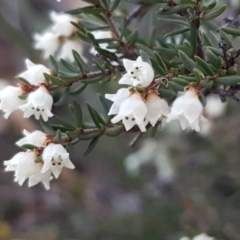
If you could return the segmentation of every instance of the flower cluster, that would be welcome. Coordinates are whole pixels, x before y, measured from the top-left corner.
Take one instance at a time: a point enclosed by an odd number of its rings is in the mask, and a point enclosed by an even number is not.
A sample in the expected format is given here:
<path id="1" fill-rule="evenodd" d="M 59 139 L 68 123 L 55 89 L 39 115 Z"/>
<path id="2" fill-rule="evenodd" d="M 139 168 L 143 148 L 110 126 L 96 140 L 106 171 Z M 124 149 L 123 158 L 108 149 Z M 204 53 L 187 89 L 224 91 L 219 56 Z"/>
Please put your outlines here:
<path id="1" fill-rule="evenodd" d="M 78 38 L 74 36 L 76 28 L 71 22 L 78 24 L 80 24 L 78 18 L 72 16 L 64 13 L 57 13 L 53 11 L 50 14 L 50 18 L 53 23 L 51 27 L 46 31 L 40 34 L 36 33 L 34 36 L 35 43 L 34 45 L 35 49 L 43 50 L 43 58 L 47 58 L 51 55 L 55 55 L 57 52 L 57 57 L 67 59 L 73 61 L 74 59 L 72 53 L 73 49 L 78 52 L 82 55 L 83 51 L 82 45 Z"/>
<path id="2" fill-rule="evenodd" d="M 53 140 L 52 136 L 46 134 L 40 131 L 35 131 L 31 133 L 25 130 L 22 133 L 26 136 L 15 143 L 20 147 L 24 147 L 24 145 L 32 145 L 34 150 L 28 150 L 25 152 L 20 152 L 13 156 L 13 158 L 7 161 L 4 161 L 4 165 L 6 166 L 5 171 L 14 171 L 15 181 L 21 185 L 28 179 L 29 179 L 28 183 L 29 187 L 33 186 L 41 182 L 43 183 L 46 189 L 50 189 L 50 181 L 53 177 L 58 178 L 64 166 L 71 169 L 75 168 L 69 158 L 69 154 L 64 147 L 60 144 L 55 144 Z"/>
<path id="3" fill-rule="evenodd" d="M 35 64 L 28 60 L 26 60 L 27 70 L 18 76 L 20 77 L 18 78 L 26 80 L 29 84 L 21 84 L 17 87 L 13 86 L 9 86 L 0 91 L 0 110 L 4 111 L 5 113 L 4 117 L 7 118 L 11 115 L 12 112 L 18 109 L 22 110 L 24 113 L 24 117 L 28 118 L 33 115 L 38 119 L 42 117 L 44 121 L 47 121 L 49 117 L 52 117 L 53 115 L 51 111 L 53 103 L 53 98 L 49 92 L 46 84 L 45 79 L 43 73 L 49 73 L 50 75 L 50 70 L 43 65 L 39 64 Z"/>
<path id="4" fill-rule="evenodd" d="M 125 59 L 123 60 L 123 64 L 126 70 L 126 72 L 119 81 L 119 84 L 123 84 L 130 85 L 130 88 L 122 88 L 118 90 L 116 94 L 106 94 L 105 97 L 113 102 L 108 115 L 115 115 L 111 120 L 112 123 L 116 123 L 122 121 L 127 131 L 131 129 L 136 124 L 142 132 L 146 132 L 146 126 L 150 123 L 153 127 L 159 121 L 166 117 L 166 122 L 170 122 L 173 120 L 178 119 L 183 129 L 190 127 L 196 131 L 200 131 L 200 123 L 206 121 L 202 114 L 203 108 L 198 96 L 198 89 L 193 87 L 189 87 L 185 89 L 185 93 L 174 101 L 170 113 L 169 112 L 168 103 L 158 94 L 154 80 L 154 72 L 150 64 L 143 61 L 141 57 L 138 57 L 136 61 Z"/>
<path id="5" fill-rule="evenodd" d="M 169 111 L 168 105 L 166 101 L 158 96 L 157 92 L 150 87 L 154 77 L 154 73 L 151 65 L 143 61 L 141 57 L 140 57 L 135 61 L 124 59 L 123 62 L 124 66 L 127 71 L 127 73 L 120 79 L 119 84 L 126 84 L 131 85 L 135 88 L 120 88 L 116 94 L 106 94 L 105 97 L 113 102 L 113 104 L 109 111 L 109 115 L 117 115 L 112 118 L 112 123 L 116 123 L 122 120 L 123 123 L 127 131 L 131 129 L 134 125 L 138 125 L 139 129 L 143 132 L 147 131 L 146 130 L 146 126 L 149 122 L 153 126 L 161 119 L 167 115 Z M 140 91 L 138 90 L 138 86 L 142 90 Z"/>

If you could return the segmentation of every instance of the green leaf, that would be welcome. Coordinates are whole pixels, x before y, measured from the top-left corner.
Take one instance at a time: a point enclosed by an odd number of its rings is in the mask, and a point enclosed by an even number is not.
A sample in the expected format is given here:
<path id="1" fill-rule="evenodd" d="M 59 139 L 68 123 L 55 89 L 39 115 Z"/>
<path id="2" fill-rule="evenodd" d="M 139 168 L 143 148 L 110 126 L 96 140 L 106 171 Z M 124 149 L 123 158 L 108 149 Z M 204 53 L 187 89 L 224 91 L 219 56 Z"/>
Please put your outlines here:
<path id="1" fill-rule="evenodd" d="M 106 123 L 94 108 L 89 104 L 87 104 L 88 110 L 93 121 L 95 125 L 99 128 L 101 128 L 101 124 L 106 125 Z"/>
<path id="2" fill-rule="evenodd" d="M 224 32 L 233 36 L 240 36 L 240 29 L 233 28 L 227 27 L 221 27 L 220 29 Z"/>
<path id="3" fill-rule="evenodd" d="M 163 18 L 158 18 L 159 22 L 160 20 L 162 24 L 162 21 L 164 23 L 173 25 L 171 24 L 177 24 L 182 25 L 189 26 L 188 22 L 186 21 L 179 20 L 170 18 L 171 19 Z"/>
<path id="4" fill-rule="evenodd" d="M 176 91 L 184 91 L 184 87 L 176 83 L 169 81 L 168 83 L 171 88 Z"/>
<path id="5" fill-rule="evenodd" d="M 221 15 L 226 9 L 227 8 L 227 4 L 224 4 L 224 5 L 217 7 L 209 11 L 204 15 L 203 16 L 201 19 L 202 22 L 208 21 L 209 20 L 214 19 Z"/>
<path id="6" fill-rule="evenodd" d="M 204 93 L 200 92 L 199 99 L 204 107 L 206 106 L 207 102 L 206 97 L 202 94 Z"/>
<path id="7" fill-rule="evenodd" d="M 196 62 L 204 71 L 206 75 L 213 76 L 215 74 L 213 70 L 209 65 L 210 64 L 206 62 L 201 58 L 197 56 L 193 57 L 195 58 Z"/>
<path id="8" fill-rule="evenodd" d="M 189 57 L 184 52 L 180 50 L 179 52 L 178 50 L 178 54 L 180 59 L 184 65 L 187 70 L 192 71 L 195 66 L 196 68 L 196 62 L 194 61 Z"/>
<path id="9" fill-rule="evenodd" d="M 208 62 L 218 69 L 221 68 L 221 62 L 218 56 L 217 56 L 208 48 L 206 48 L 205 51 L 205 55 L 207 56 Z"/>
<path id="10" fill-rule="evenodd" d="M 61 95 L 60 99 L 56 102 L 55 101 L 54 106 L 60 106 L 64 105 L 67 101 L 69 97 L 70 93 L 70 89 L 68 88 L 67 87 Z"/>
<path id="11" fill-rule="evenodd" d="M 177 51 L 178 50 L 174 49 L 167 48 L 158 47 L 156 48 L 155 49 L 161 57 L 168 59 L 171 59 L 177 55 Z"/>
<path id="12" fill-rule="evenodd" d="M 105 97 L 101 96 L 103 95 L 98 94 L 98 97 L 100 102 L 102 106 L 104 111 L 105 117 L 108 117 L 109 107 Z"/>
<path id="13" fill-rule="evenodd" d="M 128 37 L 127 40 L 127 44 L 129 45 L 133 45 L 138 39 L 138 29 L 137 29 L 131 33 Z"/>
<path id="14" fill-rule="evenodd" d="M 80 8 L 72 10 L 66 12 L 67 14 L 76 15 L 84 13 L 85 14 L 95 14 L 93 15 L 106 12 L 106 10 L 102 8 L 97 8 L 94 6 L 88 6 L 86 7 Z"/>
<path id="15" fill-rule="evenodd" d="M 39 148 L 37 146 L 30 144 L 25 144 L 21 146 L 21 148 L 29 150 L 33 150 Z"/>
<path id="16" fill-rule="evenodd" d="M 204 73 L 199 69 L 198 68 L 194 68 L 193 71 L 193 72 L 196 77 L 198 83 L 200 83 L 205 77 Z"/>
<path id="17" fill-rule="evenodd" d="M 56 132 L 56 135 L 54 137 L 54 143 L 59 143 L 61 139 L 62 135 L 61 132 L 62 131 L 58 129 Z"/>
<path id="18" fill-rule="evenodd" d="M 181 78 L 175 77 L 173 77 L 172 80 L 173 82 L 179 85 L 184 87 L 190 84 L 189 83 L 189 82 Z"/>
<path id="19" fill-rule="evenodd" d="M 99 139 L 100 139 L 101 135 L 99 136 L 98 136 L 92 139 L 88 147 L 85 151 L 83 155 L 83 156 L 87 156 L 88 154 L 92 152 L 92 151 L 95 147 L 96 146 Z"/>
<path id="20" fill-rule="evenodd" d="M 170 89 L 160 89 L 162 88 L 158 89 L 158 90 L 160 97 L 170 99 L 176 97 L 176 92 Z"/>
<path id="21" fill-rule="evenodd" d="M 78 73 L 80 72 L 80 69 L 75 65 L 66 61 L 67 60 L 61 59 L 60 60 L 61 64 L 68 70 L 71 72 Z"/>
<path id="22" fill-rule="evenodd" d="M 160 15 L 168 15 L 177 13 L 181 11 L 183 11 L 193 6 L 189 4 L 181 4 L 173 7 L 171 7 L 167 9 L 163 9 L 163 11 L 160 7 L 161 10 L 159 12 Z"/>
<path id="23" fill-rule="evenodd" d="M 84 80 L 80 81 L 83 83 L 88 84 L 92 83 L 99 82 L 106 76 L 102 75 L 100 76 L 96 76 L 98 77 L 91 78 Z"/>
<path id="24" fill-rule="evenodd" d="M 58 65 L 55 59 L 51 54 L 50 57 L 49 57 L 51 69 L 55 74 L 56 76 L 58 73 Z"/>
<path id="25" fill-rule="evenodd" d="M 28 82 L 29 81 L 24 78 L 17 76 L 16 78 L 28 85 L 32 85 Z"/>
<path id="26" fill-rule="evenodd" d="M 118 6 L 120 4 L 121 0 L 114 0 L 112 5 L 110 9 L 111 12 L 113 12 Z"/>
<path id="27" fill-rule="evenodd" d="M 77 126 L 82 128 L 84 127 L 83 116 L 81 107 L 77 100 L 73 100 L 73 104 L 75 117 Z"/>
<path id="28" fill-rule="evenodd" d="M 63 127 L 65 127 L 67 129 L 71 130 L 75 130 L 76 127 L 68 121 L 63 119 L 63 118 L 60 117 L 56 115 L 54 115 L 53 119 L 59 123 L 63 125 Z"/>
<path id="29" fill-rule="evenodd" d="M 234 85 L 240 82 L 240 76 L 234 75 L 236 76 L 234 76 L 218 77 L 216 80 L 217 82 L 225 86 L 229 86 Z"/>
<path id="30" fill-rule="evenodd" d="M 195 25 L 193 21 L 190 26 L 190 42 L 192 49 L 192 55 L 195 55 L 197 50 L 197 40 L 198 30 L 197 30 Z"/>
<path id="31" fill-rule="evenodd" d="M 39 121 L 43 130 L 45 131 L 43 132 L 47 132 L 46 133 L 54 136 L 55 135 L 55 131 L 51 125 L 46 122 L 44 122 L 40 117 Z"/>
<path id="32" fill-rule="evenodd" d="M 101 133 L 99 132 L 93 132 L 95 133 L 91 133 L 86 135 L 82 135 L 81 137 L 81 134 L 78 138 L 78 139 L 83 140 L 89 140 L 97 137 L 101 135 Z"/>
<path id="33" fill-rule="evenodd" d="M 141 50 L 139 51 L 140 55 L 141 56 L 143 61 L 149 63 L 151 66 L 151 61 L 149 56 L 145 51 Z"/>
<path id="34" fill-rule="evenodd" d="M 79 86 L 79 87 L 74 90 L 70 92 L 70 95 L 77 95 L 83 92 L 88 85 L 88 84 L 85 83 Z"/>
<path id="35" fill-rule="evenodd" d="M 168 33 L 163 36 L 165 38 L 170 37 L 168 36 L 173 36 L 184 33 L 190 30 L 190 28 L 188 27 L 184 27 L 179 29 L 178 29 L 174 31 Z"/>
<path id="36" fill-rule="evenodd" d="M 44 73 L 44 76 L 48 82 L 51 82 L 55 84 L 55 85 L 62 86 L 66 86 L 66 82 L 61 79 L 58 77 L 50 75 L 46 73 Z"/>
<path id="37" fill-rule="evenodd" d="M 85 63 L 79 54 L 79 53 L 74 50 L 72 50 L 72 51 L 75 61 L 79 68 L 81 72 L 81 73 L 85 73 L 87 71 L 87 67 Z"/>
<path id="38" fill-rule="evenodd" d="M 141 44 L 137 44 L 138 48 L 146 53 L 150 58 L 154 58 L 155 55 L 153 51 L 149 48 Z"/>
<path id="39" fill-rule="evenodd" d="M 167 67 L 160 55 L 155 51 L 154 53 L 155 57 L 156 60 L 161 67 L 165 72 L 167 71 Z"/>
<path id="40" fill-rule="evenodd" d="M 155 126 L 151 128 L 150 133 L 150 137 L 154 137 L 158 131 L 159 126 L 161 126 L 162 122 L 163 121 L 158 121 L 155 125 Z"/>
<path id="41" fill-rule="evenodd" d="M 113 137 L 117 136 L 124 130 L 123 126 L 113 126 L 115 127 L 107 128 L 104 133 L 104 134 L 108 136 Z"/>

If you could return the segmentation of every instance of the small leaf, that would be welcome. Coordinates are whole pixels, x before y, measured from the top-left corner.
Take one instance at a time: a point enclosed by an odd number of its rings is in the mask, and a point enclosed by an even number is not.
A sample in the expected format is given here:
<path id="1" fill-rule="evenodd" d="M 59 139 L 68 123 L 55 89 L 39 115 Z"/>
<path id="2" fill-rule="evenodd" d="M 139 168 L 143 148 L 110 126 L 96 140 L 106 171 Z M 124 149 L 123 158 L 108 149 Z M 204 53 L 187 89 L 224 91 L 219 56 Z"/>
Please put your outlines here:
<path id="1" fill-rule="evenodd" d="M 189 82 L 181 78 L 175 77 L 173 77 L 172 80 L 173 82 L 179 85 L 184 87 L 190 84 L 189 83 Z"/>
<path id="2" fill-rule="evenodd" d="M 117 8 L 121 1 L 122 0 L 114 0 L 110 10 L 112 12 Z"/>
<path id="3" fill-rule="evenodd" d="M 75 61 L 79 68 L 81 72 L 81 73 L 85 73 L 87 71 L 87 67 L 85 63 L 77 51 L 73 50 L 72 51 Z"/>
<path id="4" fill-rule="evenodd" d="M 206 106 L 207 102 L 206 98 L 202 92 L 200 92 L 199 99 L 204 107 Z"/>
<path id="5" fill-rule="evenodd" d="M 87 156 L 88 154 L 92 152 L 92 151 L 95 147 L 97 144 L 98 140 L 99 140 L 101 135 L 99 136 L 98 136 L 92 139 L 91 142 L 90 142 L 88 147 L 85 151 L 83 155 L 83 156 Z"/>
<path id="6" fill-rule="evenodd" d="M 64 126 L 62 127 L 66 127 L 64 128 L 71 130 L 75 130 L 75 126 L 68 121 L 63 119 L 63 118 L 60 117 L 56 115 L 54 115 L 53 119 Z"/>
<path id="7" fill-rule="evenodd" d="M 225 3 L 224 5 L 217 7 L 209 11 L 204 15 L 203 16 L 201 19 L 202 22 L 204 22 L 218 17 L 219 16 L 226 10 L 227 6 Z"/>
<path id="8" fill-rule="evenodd" d="M 176 97 L 176 92 L 172 90 L 168 89 L 160 89 L 162 88 L 158 89 L 158 90 L 160 97 L 170 99 Z"/>
<path id="9" fill-rule="evenodd" d="M 204 73 L 199 69 L 198 68 L 194 68 L 193 71 L 193 72 L 196 77 L 198 83 L 200 83 L 205 77 Z"/>
<path id="10" fill-rule="evenodd" d="M 114 126 L 116 127 L 107 128 L 104 133 L 106 135 L 112 137 L 118 136 L 124 129 L 123 126 Z"/>
<path id="11" fill-rule="evenodd" d="M 51 54 L 49 59 L 50 61 L 51 70 L 55 73 L 56 76 L 58 73 L 58 65 L 55 59 Z"/>
<path id="12" fill-rule="evenodd" d="M 186 69 L 189 69 L 187 70 L 192 71 L 195 66 L 196 68 L 196 62 L 191 59 L 191 58 L 186 55 L 188 54 L 186 54 L 182 51 L 178 51 L 178 54 L 180 59 L 184 65 Z"/>
<path id="13" fill-rule="evenodd" d="M 41 126 L 44 131 L 45 132 L 49 134 L 54 136 L 55 135 L 55 131 L 51 125 L 46 122 L 44 122 L 40 117 L 39 121 L 41 125 Z"/>
<path id="14" fill-rule="evenodd" d="M 76 122 L 78 127 L 82 127 L 80 128 L 84 127 L 83 116 L 81 107 L 79 103 L 77 102 L 79 101 L 74 100 L 73 103 L 74 110 Z"/>
<path id="15" fill-rule="evenodd" d="M 33 150 L 39 148 L 37 146 L 30 144 L 25 144 L 21 146 L 21 148 L 29 150 Z"/>
<path id="16" fill-rule="evenodd" d="M 79 87 L 74 90 L 70 92 L 70 95 L 78 95 L 84 91 L 88 85 L 88 84 L 83 83 L 83 84 L 79 86 Z"/>
<path id="17" fill-rule="evenodd" d="M 95 109 L 89 104 L 87 104 L 88 110 L 93 121 L 95 125 L 99 128 L 101 128 L 101 122 L 103 125 L 107 125 L 106 124 L 105 122 Z"/>
<path id="18" fill-rule="evenodd" d="M 192 7 L 192 5 L 186 4 L 181 4 L 173 7 L 167 8 L 169 9 L 164 9 L 159 12 L 160 15 L 168 15 L 177 13 L 181 11 L 183 11 L 191 7 Z"/>
<path id="19" fill-rule="evenodd" d="M 192 55 L 195 55 L 197 50 L 197 39 L 198 31 L 193 21 L 190 26 L 190 42 L 192 49 Z"/>
<path id="20" fill-rule="evenodd" d="M 184 27 L 179 29 L 178 29 L 174 31 L 168 33 L 163 36 L 165 38 L 170 37 L 168 36 L 173 36 L 184 33 L 190 30 L 190 28 L 188 27 Z"/>
<path id="21" fill-rule="evenodd" d="M 54 143 L 59 143 L 61 139 L 62 135 L 61 134 L 61 130 L 58 129 L 55 136 L 54 137 Z"/>
<path id="22" fill-rule="evenodd" d="M 17 76 L 16 78 L 28 85 L 31 85 L 28 80 L 27 80 L 24 78 Z"/>
<path id="23" fill-rule="evenodd" d="M 67 101 L 69 97 L 70 93 L 70 89 L 68 88 L 67 87 L 61 95 L 60 99 L 56 102 L 55 101 L 54 106 L 61 106 L 65 104 L 66 104 Z"/>
<path id="24" fill-rule="evenodd" d="M 218 77 L 216 80 L 217 82 L 224 85 L 225 86 L 229 86 L 234 85 L 240 82 L 240 76 L 234 75 L 236 76 L 234 76 Z"/>
<path id="25" fill-rule="evenodd" d="M 66 150 L 69 154 L 69 158 L 72 159 L 73 159 L 74 155 L 74 151 L 73 146 L 70 142 L 69 144 L 67 144 L 65 148 L 66 148 Z"/>
<path id="26" fill-rule="evenodd" d="M 168 83 L 171 88 L 176 91 L 184 91 L 184 87 L 176 83 L 169 81 Z"/>
<path id="27" fill-rule="evenodd" d="M 209 65 L 210 64 L 204 61 L 204 60 L 197 56 L 194 57 L 198 65 L 204 70 L 207 75 L 212 76 L 215 74 L 213 70 Z"/>
<path id="28" fill-rule="evenodd" d="M 158 131 L 159 126 L 161 126 L 162 122 L 163 121 L 158 121 L 154 127 L 152 127 L 152 129 L 150 131 L 150 137 L 154 137 Z"/>

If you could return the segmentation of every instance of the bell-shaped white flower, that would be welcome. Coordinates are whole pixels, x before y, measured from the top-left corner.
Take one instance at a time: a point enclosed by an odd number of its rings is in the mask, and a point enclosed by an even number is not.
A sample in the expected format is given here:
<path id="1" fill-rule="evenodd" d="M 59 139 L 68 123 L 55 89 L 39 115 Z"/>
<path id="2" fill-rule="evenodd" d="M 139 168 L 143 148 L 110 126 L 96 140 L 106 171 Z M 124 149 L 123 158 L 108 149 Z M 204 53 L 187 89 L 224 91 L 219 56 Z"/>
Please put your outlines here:
<path id="1" fill-rule="evenodd" d="M 20 185 L 24 185 L 23 184 L 28 177 L 29 179 L 29 187 L 33 186 L 40 182 L 42 182 L 46 188 L 46 189 L 50 189 L 51 171 L 45 172 L 43 175 L 41 172 L 42 167 L 42 163 L 37 163 L 35 162 L 36 158 L 36 156 L 34 152 L 29 151 L 27 152 L 22 152 L 18 153 L 11 159 L 7 161 L 4 161 L 4 165 L 6 166 L 5 171 L 14 171 L 15 181 L 19 183 Z"/>
<path id="2" fill-rule="evenodd" d="M 81 42 L 77 39 L 71 39 L 73 40 L 67 39 L 62 45 L 57 56 L 59 58 L 61 58 L 67 60 L 67 59 L 71 61 L 72 62 L 74 61 L 74 57 L 72 53 L 72 50 L 74 50 L 80 54 L 84 61 L 85 60 L 83 56 L 83 48 Z"/>
<path id="3" fill-rule="evenodd" d="M 20 106 L 26 103 L 26 101 L 19 98 L 20 95 L 22 95 L 22 91 L 19 87 L 9 86 L 0 91 L 0 110 L 4 111 L 5 112 L 4 117 L 7 119 L 13 111 L 17 110 L 19 107 Z"/>
<path id="4" fill-rule="evenodd" d="M 21 77 L 27 80 L 30 84 L 34 85 L 38 85 L 46 82 L 44 77 L 44 73 L 46 73 L 50 74 L 50 70 L 48 68 L 41 64 L 35 64 L 28 59 L 26 59 L 25 63 L 26 61 L 27 70 L 19 75 L 19 77 Z"/>
<path id="5" fill-rule="evenodd" d="M 58 13 L 54 11 L 53 10 L 50 14 L 50 17 L 53 22 L 53 24 L 52 28 L 53 32 L 59 36 L 69 37 L 73 34 L 76 29 L 74 25 L 71 24 L 71 22 L 78 22 L 78 19 L 68 14 L 62 13 Z"/>
<path id="6" fill-rule="evenodd" d="M 42 163 L 37 163 L 35 167 L 35 171 L 33 175 L 29 176 L 28 186 L 30 187 L 34 186 L 39 183 L 42 182 L 46 189 L 49 190 L 50 188 L 50 181 L 51 181 L 53 177 L 51 176 L 52 172 L 50 170 L 43 173 L 41 172 L 43 167 Z"/>
<path id="7" fill-rule="evenodd" d="M 126 88 L 122 88 L 118 90 L 116 94 L 105 94 L 105 98 L 110 100 L 114 102 L 113 103 L 109 111 L 108 115 L 113 115 L 118 114 L 118 113 L 120 109 L 121 103 L 125 100 L 130 96 L 130 91 Z"/>
<path id="8" fill-rule="evenodd" d="M 24 116 L 25 118 L 29 118 L 30 116 L 35 115 L 36 119 L 40 119 L 40 116 L 42 116 L 43 120 L 47 122 L 48 118 L 53 116 L 53 115 L 51 111 L 53 103 L 53 98 L 49 93 L 47 89 L 43 86 L 40 86 L 38 89 L 33 92 L 29 93 L 26 104 L 20 106 L 19 108 L 24 112 Z"/>
<path id="9" fill-rule="evenodd" d="M 151 124 L 154 127 L 157 122 L 157 121 L 168 115 L 169 111 L 168 103 L 163 99 L 159 97 L 157 93 L 153 92 L 152 92 L 148 94 L 146 99 L 147 113 L 146 117 L 147 119 Z"/>
<path id="10" fill-rule="evenodd" d="M 75 167 L 72 163 L 69 158 L 69 154 L 64 147 L 60 144 L 56 144 L 50 143 L 44 150 L 42 156 L 42 158 L 44 162 L 44 164 L 41 172 L 44 173 L 49 170 L 51 170 L 56 179 L 57 178 L 58 178 L 61 172 L 63 167 L 68 167 L 66 168 L 74 169 Z"/>
<path id="11" fill-rule="evenodd" d="M 110 31 L 93 31 L 92 33 L 95 39 L 106 39 L 113 38 L 113 33 Z M 108 43 L 100 43 L 99 46 L 101 48 L 107 50 L 111 52 L 115 52 L 117 50 L 113 49 L 107 48 L 108 47 Z M 96 55 L 98 53 L 93 46 L 90 50 L 90 53 L 94 55 Z"/>
<path id="12" fill-rule="evenodd" d="M 15 171 L 15 181 L 22 185 L 29 176 L 33 175 L 35 171 L 36 165 L 35 161 L 36 157 L 34 153 L 35 152 L 21 152 L 19 153 L 18 153 L 11 159 L 7 161 L 4 161 L 4 165 L 6 166 L 6 171 Z"/>
<path id="13" fill-rule="evenodd" d="M 123 59 L 123 64 L 127 72 L 127 73 L 123 75 L 121 79 L 119 80 L 119 84 L 124 84 L 131 85 L 135 87 L 138 86 L 143 87 L 147 87 L 150 85 L 154 78 L 154 73 L 153 69 L 149 63 L 143 61 L 141 57 L 138 57 L 136 61 L 129 60 L 127 59 Z"/>
<path id="14" fill-rule="evenodd" d="M 140 93 L 136 91 L 121 103 L 119 111 L 115 117 L 111 120 L 112 123 L 116 123 L 122 120 L 123 123 L 127 131 L 131 129 L 134 125 L 138 125 L 138 126 L 142 132 L 146 131 L 145 125 L 146 127 L 146 121 L 147 107 L 142 98 Z"/>
<path id="15" fill-rule="evenodd" d="M 20 147 L 26 144 L 30 144 L 35 146 L 38 147 L 43 147 L 47 139 L 47 134 L 37 130 L 36 131 L 30 132 L 24 129 L 23 132 L 23 134 L 26 136 L 16 142 L 16 145 L 20 146 Z"/>
<path id="16" fill-rule="evenodd" d="M 45 32 L 41 34 L 36 33 L 33 37 L 35 42 L 34 44 L 34 48 L 39 50 L 43 51 L 43 58 L 47 59 L 49 56 L 50 55 L 54 55 L 58 49 L 61 43 L 61 39 L 60 39 L 58 34 L 50 32 Z"/>
<path id="17" fill-rule="evenodd" d="M 170 122 L 176 119 L 180 121 L 181 126 L 183 130 L 187 128 L 188 126 L 192 128 L 192 129 L 196 131 L 200 131 L 200 121 L 206 121 L 206 119 L 202 116 L 203 108 L 203 107 L 198 97 L 197 90 L 193 88 L 189 88 L 184 94 L 176 99 L 173 103 L 170 114 L 168 116 L 166 122 Z"/>

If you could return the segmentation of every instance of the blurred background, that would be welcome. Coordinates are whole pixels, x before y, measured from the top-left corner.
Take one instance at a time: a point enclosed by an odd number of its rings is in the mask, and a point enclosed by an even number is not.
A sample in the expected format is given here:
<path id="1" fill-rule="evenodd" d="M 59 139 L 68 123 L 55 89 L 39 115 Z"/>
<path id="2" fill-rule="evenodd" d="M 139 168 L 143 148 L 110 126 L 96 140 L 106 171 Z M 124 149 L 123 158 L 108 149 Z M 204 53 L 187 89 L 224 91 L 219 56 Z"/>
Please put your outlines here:
<path id="1" fill-rule="evenodd" d="M 182 131 L 177 122 L 162 127 L 154 139 L 141 140 L 133 149 L 128 144 L 135 135 L 129 134 L 123 134 L 116 138 L 103 137 L 93 152 L 83 159 L 82 155 L 87 145 L 84 141 L 75 146 L 75 154 L 72 160 L 76 167 L 75 171 L 65 169 L 58 180 L 52 181 L 50 190 L 46 191 L 41 184 L 29 189 L 25 184 L 21 187 L 14 183 L 12 173 L 5 173 L 2 166 L 0 177 L 0 240 L 14 239 L 31 240 L 53 240 L 57 239 L 94 240 L 177 240 L 183 235 L 193 236 L 202 232 L 206 232 L 217 239 L 232 240 L 240 240 L 240 120 L 239 103 L 229 99 L 227 104 L 222 104 L 216 97 L 210 97 L 205 114 L 209 121 L 204 127 L 200 134 L 190 131 Z M 63 11 L 82 6 L 82 0 L 64 0 L 60 3 L 54 0 L 0 0 L 0 84 L 0 88 L 8 84 L 16 84 L 15 76 L 25 69 L 24 60 L 28 58 L 35 62 L 41 62 L 48 65 L 48 61 L 42 61 L 41 52 L 34 50 L 32 37 L 34 32 L 42 32 L 50 23 L 48 14 L 52 10 Z M 14 142 L 19 139 L 24 128 L 30 131 L 41 128 L 33 119 L 23 119 L 21 113 L 15 112 L 8 122 L 0 115 L 0 139 L 1 161 L 9 159 L 20 150 L 14 146 Z M 94 95 L 94 91 L 113 93 L 118 87 L 116 82 L 102 86 L 91 86 L 79 99 L 82 105 L 87 101 L 97 105 L 97 100 L 89 99 L 89 95 Z M 226 1 L 230 7 L 223 17 L 236 17 L 240 8 L 238 0 Z M 62 107 L 53 110 L 60 115 L 67 115 L 67 109 Z M 148 21 L 148 14 L 137 25 L 144 28 Z M 83 44 L 85 57 L 89 55 L 89 46 Z M 134 10 L 134 5 L 127 4 L 122 7 Z M 236 48 L 240 43 L 235 40 Z M 133 29 L 137 27 L 133 22 Z M 221 25 L 222 19 L 218 19 Z"/>

